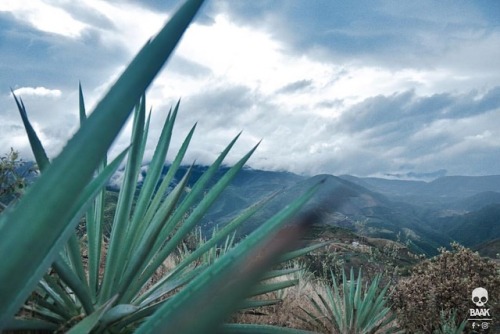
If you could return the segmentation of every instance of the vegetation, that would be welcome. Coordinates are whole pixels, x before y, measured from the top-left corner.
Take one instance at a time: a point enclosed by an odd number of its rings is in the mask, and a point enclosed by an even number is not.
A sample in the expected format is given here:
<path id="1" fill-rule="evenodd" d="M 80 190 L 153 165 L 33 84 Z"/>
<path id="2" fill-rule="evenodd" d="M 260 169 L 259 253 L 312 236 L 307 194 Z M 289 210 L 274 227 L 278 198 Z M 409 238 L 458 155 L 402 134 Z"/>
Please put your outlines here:
<path id="1" fill-rule="evenodd" d="M 18 152 L 11 147 L 10 152 L 0 157 L 0 212 L 4 210 L 11 203 L 19 199 L 26 189 L 27 183 L 26 177 L 36 173 L 36 169 L 35 166 L 30 166 L 23 161 L 20 157 Z"/>
<path id="2" fill-rule="evenodd" d="M 454 320 L 457 327 L 467 317 L 469 308 L 472 306 L 470 297 L 473 290 L 478 287 L 485 287 L 490 292 L 490 301 L 488 305 L 492 314 L 500 314 L 500 292 L 498 288 L 500 284 L 500 266 L 493 261 L 481 257 L 467 248 L 455 243 L 452 247 L 452 251 L 441 249 L 439 255 L 431 259 L 422 262 L 413 268 L 411 276 L 407 279 L 402 280 L 398 283 L 392 296 L 392 301 L 401 324 L 410 332 L 430 333 L 440 330 L 442 321 L 441 311 L 452 312 L 444 316 Z M 455 309 L 456 315 L 451 314 Z"/>
<path id="3" fill-rule="evenodd" d="M 328 233 L 343 234 L 343 242 L 333 242 L 321 234 L 322 242 L 300 249 L 297 241 L 309 233 L 316 215 L 297 215 L 323 184 L 321 180 L 303 191 L 301 196 L 290 201 L 243 239 L 236 240 L 235 231 L 251 217 L 255 217 L 274 194 L 250 206 L 206 238 L 198 227 L 201 219 L 246 163 L 258 145 L 253 148 L 219 178 L 220 167 L 240 135 L 232 140 L 213 163 L 195 182 L 189 183 L 193 168 L 188 168 L 178 183 L 173 183 L 195 131 L 195 125 L 187 134 L 166 175 L 161 175 L 179 109 L 179 103 L 168 114 L 142 186 L 138 189 L 137 181 L 148 136 L 150 117 L 146 112 L 145 91 L 168 58 L 201 5 L 203 0 L 188 0 L 157 35 L 143 48 L 87 119 L 81 86 L 79 105 L 81 127 L 57 158 L 50 162 L 29 120 L 22 99 L 14 96 L 32 148 L 41 176 L 25 194 L 25 174 L 19 174 L 22 161 L 13 149 L 0 162 L 2 212 L 0 216 L 0 254 L 6 254 L 0 265 L 0 330 L 42 330 L 73 333 L 163 332 L 192 333 L 221 331 L 227 333 L 305 333 L 300 329 L 339 333 L 387 333 L 399 331 L 399 327 L 414 333 L 461 333 L 465 326 L 464 317 L 470 304 L 470 292 L 481 285 L 490 291 L 492 313 L 499 314 L 499 295 L 500 277 L 498 264 L 481 258 L 467 248 L 454 244 L 452 252 L 442 249 L 438 256 L 414 266 L 410 277 L 401 279 L 392 289 L 390 283 L 380 288 L 383 277 L 377 271 L 390 275 L 386 268 L 412 264 L 407 248 L 395 241 L 389 242 L 373 238 L 359 238 L 350 232 L 330 228 Z M 133 112 L 133 125 L 130 146 L 108 163 L 107 151 Z M 118 195 L 104 190 L 108 180 L 123 163 L 126 170 Z M 360 269 L 356 278 L 352 268 L 365 260 L 374 265 L 366 268 L 364 281 Z M 292 266 L 283 263 L 300 257 L 311 265 L 308 272 L 297 259 Z M 325 253 L 303 258 L 302 256 L 328 244 Z M 313 271 L 320 274 L 330 273 L 329 282 L 314 276 Z M 304 322 L 293 322 L 300 309 Z M 275 315 L 275 319 L 266 322 L 265 313 Z M 349 278 L 345 274 L 345 266 L 352 266 Z M 109 202 L 115 203 L 111 211 L 105 205 Z M 16 199 L 16 206 L 7 204 Z"/>
<path id="4" fill-rule="evenodd" d="M 257 230 L 216 259 L 207 263 L 198 259 L 229 235 L 244 221 L 261 208 L 265 201 L 250 207 L 169 269 L 163 265 L 197 224 L 200 219 L 254 152 L 255 147 L 230 169 L 208 190 L 207 185 L 238 138 L 234 138 L 201 178 L 186 193 L 190 170 L 170 192 L 170 182 L 185 154 L 195 127 L 187 135 L 167 175 L 160 181 L 160 174 L 168 149 L 179 104 L 169 113 L 144 182 L 133 207 L 137 179 L 147 138 L 149 118 L 146 114 L 145 90 L 168 57 L 203 2 L 191 0 L 183 5 L 156 37 L 143 48 L 88 118 L 80 88 L 80 111 L 81 127 L 58 157 L 50 162 L 38 137 L 30 123 L 22 100 L 14 96 L 42 175 L 15 207 L 0 216 L 0 253 L 11 255 L 0 263 L 0 329 L 38 329 L 74 333 L 124 332 L 135 331 L 139 333 L 173 331 L 177 333 L 214 332 L 236 309 L 271 304 L 277 301 L 241 301 L 246 298 L 289 286 L 295 282 L 287 281 L 280 284 L 256 284 L 262 280 L 287 274 L 287 270 L 270 270 L 273 264 L 299 256 L 317 246 L 293 252 L 297 240 L 306 233 L 312 217 L 304 216 L 283 228 L 318 188 L 319 183 L 265 222 Z M 109 240 L 103 237 L 103 210 L 106 194 L 104 188 L 109 178 L 126 158 L 125 173 L 113 219 Z M 134 116 L 131 146 L 107 164 L 106 152 L 132 111 Z M 258 326 L 231 324 L 223 327 L 226 332 L 263 332 Z M 75 231 L 82 215 L 86 216 L 83 243 L 79 241 Z M 192 321 L 192 314 L 197 314 L 196 321 Z M 164 274 L 158 277 L 158 269 Z"/>
<path id="5" fill-rule="evenodd" d="M 318 291 L 310 300 L 314 308 L 313 312 L 302 309 L 308 316 L 306 321 L 315 323 L 318 329 L 326 333 L 354 334 L 359 333 L 393 333 L 398 332 L 398 326 L 392 322 L 395 320 L 395 315 L 391 314 L 391 309 L 386 304 L 386 295 L 389 285 L 379 291 L 380 274 L 373 279 L 370 285 L 363 288 L 362 274 L 360 269 L 356 280 L 353 269 L 351 269 L 349 278 L 348 280 L 343 269 L 342 272 L 342 281 L 340 289 L 335 276 L 332 272 L 333 291 L 329 285 L 325 285 L 321 287 L 323 292 Z"/>

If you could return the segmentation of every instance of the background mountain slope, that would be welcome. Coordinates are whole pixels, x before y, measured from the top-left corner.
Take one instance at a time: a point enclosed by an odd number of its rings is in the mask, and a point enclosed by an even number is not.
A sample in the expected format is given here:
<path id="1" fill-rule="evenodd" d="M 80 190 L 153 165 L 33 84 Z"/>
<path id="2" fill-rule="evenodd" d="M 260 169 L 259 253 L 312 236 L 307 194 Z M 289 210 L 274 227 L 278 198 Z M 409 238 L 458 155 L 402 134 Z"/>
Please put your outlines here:
<path id="1" fill-rule="evenodd" d="M 225 224 L 242 210 L 278 191 L 278 194 L 267 203 L 265 207 L 247 222 L 239 231 L 241 236 L 245 235 L 318 182 L 323 182 L 321 189 L 306 206 L 304 210 L 314 210 L 323 217 L 322 227 L 338 227 L 349 230 L 359 236 L 396 241 L 406 246 L 413 252 L 434 255 L 439 247 L 448 246 L 452 240 L 472 247 L 500 237 L 497 226 L 500 219 L 500 176 L 476 177 L 443 177 L 431 182 L 394 180 L 348 176 L 319 175 L 308 177 L 286 172 L 264 171 L 244 168 L 224 192 L 204 218 L 202 224 L 203 230 L 208 233 L 216 226 Z M 193 185 L 208 167 L 202 166 L 194 166 L 189 185 Z M 183 165 L 178 171 L 172 185 L 182 178 L 188 167 Z M 227 171 L 229 167 L 221 167 L 211 184 L 213 184 Z M 148 172 L 145 167 L 142 173 L 143 178 Z M 169 166 L 164 167 L 165 174 Z"/>

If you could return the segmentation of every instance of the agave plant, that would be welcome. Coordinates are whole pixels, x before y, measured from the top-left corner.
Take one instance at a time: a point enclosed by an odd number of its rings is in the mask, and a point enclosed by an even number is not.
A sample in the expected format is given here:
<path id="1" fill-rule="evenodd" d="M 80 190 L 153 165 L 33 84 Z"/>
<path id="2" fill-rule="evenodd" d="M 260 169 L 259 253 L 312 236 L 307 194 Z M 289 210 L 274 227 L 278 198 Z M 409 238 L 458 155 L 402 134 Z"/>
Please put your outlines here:
<path id="1" fill-rule="evenodd" d="M 287 270 L 270 270 L 273 264 L 293 258 L 322 245 L 295 250 L 295 242 L 307 232 L 311 217 L 296 218 L 295 224 L 285 225 L 313 195 L 319 186 L 315 186 L 264 223 L 247 237 L 212 262 L 199 265 L 196 260 L 229 235 L 264 204 L 264 200 L 247 209 L 215 233 L 159 280 L 152 282 L 152 277 L 167 257 L 175 251 L 254 152 L 256 145 L 219 179 L 215 185 L 207 190 L 208 184 L 239 136 L 235 137 L 197 182 L 186 192 L 186 186 L 190 176 L 189 170 L 173 189 L 169 188 L 193 135 L 195 126 L 188 133 L 165 177 L 160 177 L 179 107 L 179 103 L 169 112 L 143 184 L 136 198 L 137 180 L 146 143 L 150 118 L 147 114 L 144 92 L 169 56 L 201 5 L 201 0 L 188 0 L 157 35 L 140 52 L 87 119 L 82 91 L 80 86 L 80 128 L 56 159 L 49 161 L 43 146 L 28 119 L 22 99 L 15 97 L 41 176 L 21 200 L 0 216 L 0 254 L 6 254 L 0 265 L 0 329 L 40 329 L 65 331 L 72 333 L 136 331 L 140 333 L 160 332 L 195 333 L 223 330 L 227 332 L 269 332 L 283 330 L 257 326 L 232 324 L 219 327 L 230 314 L 239 308 L 253 307 L 274 301 L 256 301 L 246 298 L 288 286 L 295 282 L 287 281 L 278 284 L 257 284 L 262 280 L 288 273 Z M 106 195 L 105 184 L 126 158 L 125 172 L 108 242 L 103 243 L 104 206 Z M 132 111 L 134 115 L 131 145 L 108 164 L 107 151 Z M 86 241 L 82 244 L 74 231 L 84 215 Z M 28 298 L 21 315 L 29 314 L 28 318 L 15 316 Z"/>
<path id="2" fill-rule="evenodd" d="M 317 298 L 311 297 L 310 300 L 313 311 L 302 308 L 307 316 L 304 320 L 316 327 L 320 328 L 325 332 L 329 332 L 346 334 L 377 333 L 393 333 L 400 332 L 397 326 L 393 323 L 395 316 L 386 305 L 386 293 L 389 285 L 385 286 L 382 290 L 379 290 L 380 275 L 376 275 L 371 284 L 363 289 L 363 285 L 361 269 L 359 271 L 357 279 L 355 279 L 353 269 L 351 268 L 349 280 L 347 277 L 344 270 L 342 270 L 342 284 L 340 289 L 332 272 L 331 277 L 333 284 L 333 291 L 329 284 L 323 284 L 322 291 L 317 291 Z"/>
<path id="3" fill-rule="evenodd" d="M 440 311 L 440 324 L 439 329 L 434 330 L 432 334 L 460 334 L 464 333 L 465 328 L 468 322 L 467 318 L 461 322 L 457 322 L 457 311 L 458 310 L 454 309 L 448 312 L 444 311 Z"/>

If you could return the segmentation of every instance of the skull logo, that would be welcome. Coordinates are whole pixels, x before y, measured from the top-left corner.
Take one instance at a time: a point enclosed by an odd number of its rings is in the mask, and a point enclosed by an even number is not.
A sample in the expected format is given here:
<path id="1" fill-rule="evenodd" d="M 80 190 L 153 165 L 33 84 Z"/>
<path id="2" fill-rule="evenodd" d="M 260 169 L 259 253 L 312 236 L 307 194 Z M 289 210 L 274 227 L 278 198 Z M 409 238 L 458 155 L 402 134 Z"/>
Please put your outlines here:
<path id="1" fill-rule="evenodd" d="M 482 307 L 487 303 L 488 299 L 488 293 L 486 289 L 481 287 L 474 289 L 472 293 L 472 300 L 478 307 Z"/>

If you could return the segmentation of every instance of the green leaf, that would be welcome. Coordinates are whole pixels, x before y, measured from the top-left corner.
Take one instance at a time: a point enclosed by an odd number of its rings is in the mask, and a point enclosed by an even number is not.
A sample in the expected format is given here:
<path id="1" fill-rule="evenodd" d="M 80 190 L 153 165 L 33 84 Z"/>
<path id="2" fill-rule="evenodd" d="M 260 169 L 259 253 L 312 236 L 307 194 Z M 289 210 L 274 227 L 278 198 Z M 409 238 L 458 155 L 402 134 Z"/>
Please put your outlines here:
<path id="1" fill-rule="evenodd" d="M 99 321 L 111 307 L 116 298 L 116 296 L 102 305 L 93 313 L 85 318 L 67 332 L 67 334 L 85 334 L 90 333 L 99 322 Z"/>
<path id="2" fill-rule="evenodd" d="M 9 210 L 0 217 L 0 254 L 10 254 L 0 264 L 0 329 L 15 314 L 65 243 L 69 235 L 63 234 L 73 217 L 81 193 L 129 116 L 131 110 L 159 71 L 170 55 L 201 5 L 202 0 L 189 0 L 181 7 L 155 38 L 142 49 L 102 100 L 97 105 L 94 111 L 58 156 L 20 201 L 14 210 Z M 28 255 L 26 249 L 32 250 Z"/>
<path id="3" fill-rule="evenodd" d="M 84 98 L 82 90 L 81 82 L 79 82 L 79 111 L 80 125 L 82 125 L 87 118 L 86 114 Z"/>
<path id="4" fill-rule="evenodd" d="M 36 132 L 29 121 L 25 107 L 22 101 L 22 99 L 18 99 L 12 90 L 14 98 L 27 133 L 30 144 L 32 150 L 39 169 L 42 172 L 48 167 L 50 163 L 43 146 Z"/>
<path id="5" fill-rule="evenodd" d="M 237 217 L 233 219 L 206 242 L 198 247 L 190 254 L 179 263 L 173 270 L 170 275 L 175 275 L 179 271 L 180 271 L 197 259 L 199 258 L 206 252 L 226 237 L 232 232 L 236 230 L 239 226 L 256 213 L 265 205 L 276 196 L 280 193 L 279 192 L 275 192 L 249 207 L 241 212 Z"/>
<path id="6" fill-rule="evenodd" d="M 86 283 L 81 281 L 81 280 L 61 258 L 59 258 L 54 262 L 53 266 L 59 276 L 68 286 L 73 291 L 80 301 L 86 312 L 88 315 L 94 311 L 94 308 L 88 287 Z"/>
<path id="7" fill-rule="evenodd" d="M 108 250 L 106 257 L 106 268 L 99 296 L 100 302 L 107 300 L 114 294 L 113 287 L 118 285 L 121 275 L 123 274 L 126 261 L 127 252 L 122 249 L 129 249 L 129 245 L 124 244 L 126 231 L 127 231 L 135 193 L 136 189 L 137 180 L 142 160 L 142 148 L 144 141 L 145 109 L 145 100 L 142 98 L 135 114 L 131 142 L 131 148 L 128 158 L 123 181 L 120 190 L 112 227 Z"/>
<path id="8" fill-rule="evenodd" d="M 140 244 L 132 256 L 126 270 L 123 275 L 120 285 L 117 289 L 121 296 L 120 302 L 127 302 L 133 299 L 134 295 L 141 289 L 146 280 L 152 276 L 143 275 L 145 280 L 134 280 L 141 271 L 140 269 L 143 263 L 149 263 L 155 253 L 153 249 L 153 245 L 159 233 L 163 227 L 162 223 L 164 222 L 174 209 L 181 195 L 185 188 L 191 172 L 191 167 L 178 184 L 165 200 L 145 232 Z"/>
<path id="9" fill-rule="evenodd" d="M 178 293 L 161 306 L 158 311 L 139 327 L 137 333 L 164 332 L 168 329 L 177 333 L 194 333 L 215 331 L 221 322 L 228 316 L 247 294 L 248 289 L 258 281 L 262 275 L 275 261 L 280 253 L 290 250 L 294 243 L 307 232 L 311 217 L 302 217 L 297 223 L 280 229 L 312 196 L 318 188 L 318 184 L 270 219 L 213 264 L 202 274 L 197 277 Z M 192 321 L 192 314 L 198 314 L 197 321 Z"/>
<path id="10" fill-rule="evenodd" d="M 275 305 L 283 301 L 280 299 L 275 299 L 255 300 L 247 299 L 242 302 L 242 304 L 238 307 L 240 310 L 258 308 L 262 307 Z"/>
<path id="11" fill-rule="evenodd" d="M 102 316 L 101 321 L 101 325 L 105 326 L 112 323 L 117 321 L 124 317 L 125 317 L 134 313 L 140 309 L 140 307 L 134 305 L 128 304 L 120 304 L 115 306 L 109 310 Z"/>
<path id="12" fill-rule="evenodd" d="M 293 279 L 291 280 L 287 280 L 278 282 L 268 283 L 269 282 L 259 284 L 253 287 L 250 291 L 248 296 L 255 296 L 283 289 L 294 286 L 299 283 L 297 279 Z"/>
<path id="13" fill-rule="evenodd" d="M 53 331 L 57 330 L 57 326 L 50 322 L 42 320 L 36 319 L 13 319 L 7 323 L 6 327 L 5 327 L 7 331 Z"/>
<path id="14" fill-rule="evenodd" d="M 290 328 L 279 327 L 266 325 L 248 324 L 224 324 L 221 328 L 221 333 L 228 334 L 311 334 L 315 332 L 313 332 L 302 330 Z"/>

